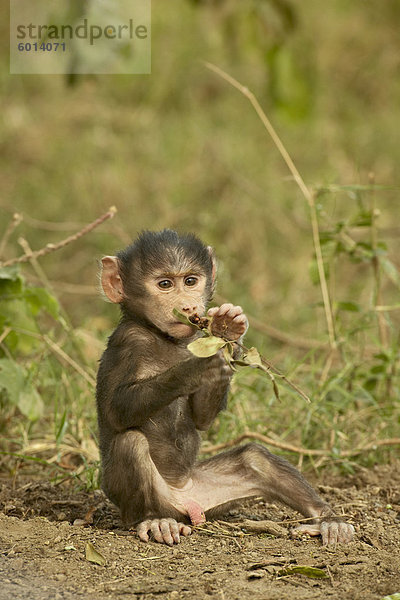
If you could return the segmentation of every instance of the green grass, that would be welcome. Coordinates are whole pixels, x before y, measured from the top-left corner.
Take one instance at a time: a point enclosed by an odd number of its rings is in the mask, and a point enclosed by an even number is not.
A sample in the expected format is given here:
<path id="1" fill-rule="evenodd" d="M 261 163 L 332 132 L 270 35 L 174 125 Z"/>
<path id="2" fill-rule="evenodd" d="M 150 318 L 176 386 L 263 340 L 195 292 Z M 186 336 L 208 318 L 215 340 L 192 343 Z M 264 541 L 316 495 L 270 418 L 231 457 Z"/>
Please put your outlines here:
<path id="1" fill-rule="evenodd" d="M 60 76 L 9 76 L 6 58 L 0 63 L 2 101 L 0 169 L 0 240 L 14 211 L 25 216 L 5 247 L 6 259 L 21 253 L 18 236 L 27 238 L 33 250 L 63 239 L 114 205 L 119 209 L 115 218 L 79 241 L 40 260 L 44 274 L 29 265 L 22 268 L 28 287 L 40 284 L 57 297 L 64 310 L 53 316 L 46 311 L 31 317 L 30 334 L 15 331 L 1 343 L 2 356 L 18 365 L 44 405 L 41 417 L 31 421 L 3 391 L 1 424 L 5 450 L 59 461 L 69 453 L 82 455 L 81 471 L 92 486 L 96 422 L 92 386 L 49 345 L 31 335 L 45 333 L 92 377 L 104 343 L 117 320 L 117 310 L 97 297 L 97 259 L 125 245 L 140 229 L 169 227 L 194 231 L 214 247 L 219 258 L 218 291 L 223 297 L 242 305 L 250 316 L 287 334 L 293 343 L 284 344 L 255 324 L 248 333 L 247 346 L 254 345 L 311 396 L 311 405 L 284 387 L 278 404 L 267 378 L 254 372 L 238 374 L 228 409 L 208 435 L 210 443 L 224 443 L 249 429 L 300 447 L 325 450 L 324 457 L 313 457 L 309 464 L 338 464 L 345 468 L 387 460 L 397 452 L 390 446 L 339 459 L 338 453 L 366 446 L 370 441 L 399 437 L 399 285 L 398 168 L 400 153 L 398 142 L 400 86 L 397 70 L 399 5 L 394 1 L 377 7 L 335 0 L 321 10 L 310 2 L 294 8 L 293 24 L 280 3 L 223 1 L 215 4 L 173 0 L 167 4 L 153 2 L 153 75 L 80 77 L 72 88 Z M 203 66 L 204 59 L 216 63 L 250 88 L 256 95 L 309 187 L 317 191 L 316 206 L 325 269 L 339 349 L 332 356 L 327 346 L 308 350 L 295 342 L 297 337 L 328 343 L 308 206 L 247 99 Z M 7 50 L 7 2 L 1 2 L 2 45 Z M 3 326 L 16 327 L 10 306 L 2 305 Z M 13 470 L 19 461 L 2 457 L 3 468 Z M 392 310 L 376 312 L 376 305 L 390 306 Z M 373 171 L 376 191 L 368 188 Z M 47 444 L 39 453 L 32 444 Z"/>

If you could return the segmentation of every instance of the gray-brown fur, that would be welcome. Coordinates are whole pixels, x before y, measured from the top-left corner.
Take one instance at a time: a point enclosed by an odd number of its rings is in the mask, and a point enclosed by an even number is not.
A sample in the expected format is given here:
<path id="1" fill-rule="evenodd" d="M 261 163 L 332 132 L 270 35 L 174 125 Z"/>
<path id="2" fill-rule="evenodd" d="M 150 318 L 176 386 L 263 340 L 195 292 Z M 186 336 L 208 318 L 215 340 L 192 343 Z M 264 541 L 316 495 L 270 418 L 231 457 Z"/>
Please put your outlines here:
<path id="1" fill-rule="evenodd" d="M 142 540 L 148 540 L 147 532 L 151 530 L 156 540 L 170 543 L 179 542 L 179 533 L 187 535 L 191 530 L 182 523 L 201 522 L 200 511 L 210 517 L 218 514 L 238 498 L 261 495 L 267 500 L 281 501 L 309 517 L 324 517 L 325 529 L 321 526 L 325 543 L 350 540 L 352 527 L 340 521 L 295 468 L 263 447 L 252 443 L 198 463 L 197 458 L 200 443 L 199 430 L 207 429 L 220 411 L 225 408 L 231 373 L 220 353 L 208 359 L 191 356 L 186 347 L 198 334 L 197 329 L 173 322 L 172 307 L 188 314 L 203 314 L 214 287 L 215 262 L 212 251 L 192 235 L 181 237 L 167 229 L 158 233 L 146 232 L 133 244 L 116 256 L 103 259 L 104 270 L 102 280 L 104 290 L 110 299 L 121 306 L 121 321 L 112 335 L 100 362 L 97 384 L 97 400 L 103 488 L 108 497 L 120 508 L 122 518 L 127 525 L 138 524 L 138 533 Z M 212 310 L 216 334 L 223 326 L 232 342 L 239 340 L 248 326 L 241 308 L 227 305 Z"/>

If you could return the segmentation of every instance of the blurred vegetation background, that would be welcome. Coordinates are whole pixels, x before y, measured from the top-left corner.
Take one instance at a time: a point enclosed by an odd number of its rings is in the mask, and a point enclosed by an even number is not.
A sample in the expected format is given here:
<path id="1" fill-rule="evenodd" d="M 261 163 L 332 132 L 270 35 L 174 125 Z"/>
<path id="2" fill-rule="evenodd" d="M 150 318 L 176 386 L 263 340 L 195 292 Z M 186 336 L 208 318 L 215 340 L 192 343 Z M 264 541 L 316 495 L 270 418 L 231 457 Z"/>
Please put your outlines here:
<path id="1" fill-rule="evenodd" d="M 400 419 L 399 396 L 400 225 L 399 210 L 400 4 L 395 0 L 378 3 L 337 0 L 324 4 L 286 0 L 152 0 L 152 76 L 20 76 L 8 74 L 8 1 L 1 0 L 0 222 L 1 260 L 8 260 L 27 251 L 58 243 L 116 205 L 117 216 L 75 242 L 36 261 L 0 270 L 0 361 L 2 468 L 13 473 L 29 460 L 41 461 L 62 474 L 72 473 L 90 487 L 97 484 L 96 426 L 93 383 L 97 360 L 118 317 L 116 308 L 101 301 L 97 289 L 97 261 L 104 254 L 111 254 L 131 241 L 140 230 L 169 227 L 194 232 L 214 247 L 219 258 L 218 294 L 242 306 L 253 319 L 247 339 L 312 397 L 311 405 L 284 386 L 278 403 L 268 379 L 251 370 L 237 374 L 229 408 L 208 435 L 209 443 L 222 443 L 249 430 L 304 448 L 322 449 L 321 455 L 309 456 L 315 467 L 326 463 L 350 470 L 357 464 L 385 461 L 398 454 Z M 279 134 L 308 186 L 314 191 L 323 258 L 333 312 L 338 349 L 330 349 L 315 257 L 309 207 L 246 97 L 204 67 L 203 60 L 217 64 L 254 92 Z M 307 453 L 298 452 L 291 460 L 301 460 Z"/>

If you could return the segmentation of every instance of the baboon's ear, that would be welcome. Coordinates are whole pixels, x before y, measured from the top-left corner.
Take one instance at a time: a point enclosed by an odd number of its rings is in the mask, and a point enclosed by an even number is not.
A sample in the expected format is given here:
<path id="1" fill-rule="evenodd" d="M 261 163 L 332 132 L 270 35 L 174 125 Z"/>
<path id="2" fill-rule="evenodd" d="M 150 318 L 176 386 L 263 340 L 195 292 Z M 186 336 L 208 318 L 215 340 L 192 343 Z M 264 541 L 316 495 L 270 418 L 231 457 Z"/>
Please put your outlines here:
<path id="1" fill-rule="evenodd" d="M 212 263 L 212 284 L 216 283 L 215 282 L 217 270 L 217 264 L 214 251 L 212 247 L 208 245 L 207 249 L 209 253 Z"/>
<path id="2" fill-rule="evenodd" d="M 106 256 L 101 259 L 102 264 L 101 275 L 101 283 L 104 293 L 111 302 L 116 303 L 120 303 L 123 299 L 124 295 L 122 282 L 119 270 L 119 262 L 117 257 L 113 256 Z"/>

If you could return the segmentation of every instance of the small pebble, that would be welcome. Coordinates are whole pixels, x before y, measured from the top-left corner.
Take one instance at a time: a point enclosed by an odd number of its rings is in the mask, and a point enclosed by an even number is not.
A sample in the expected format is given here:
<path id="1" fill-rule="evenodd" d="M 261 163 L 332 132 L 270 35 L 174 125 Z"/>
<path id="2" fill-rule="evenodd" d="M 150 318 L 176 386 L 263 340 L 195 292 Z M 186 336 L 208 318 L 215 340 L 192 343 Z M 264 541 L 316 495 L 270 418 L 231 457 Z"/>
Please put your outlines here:
<path id="1" fill-rule="evenodd" d="M 262 569 L 259 570 L 255 571 L 248 575 L 247 579 L 249 580 L 260 579 L 266 576 L 266 571 Z"/>

